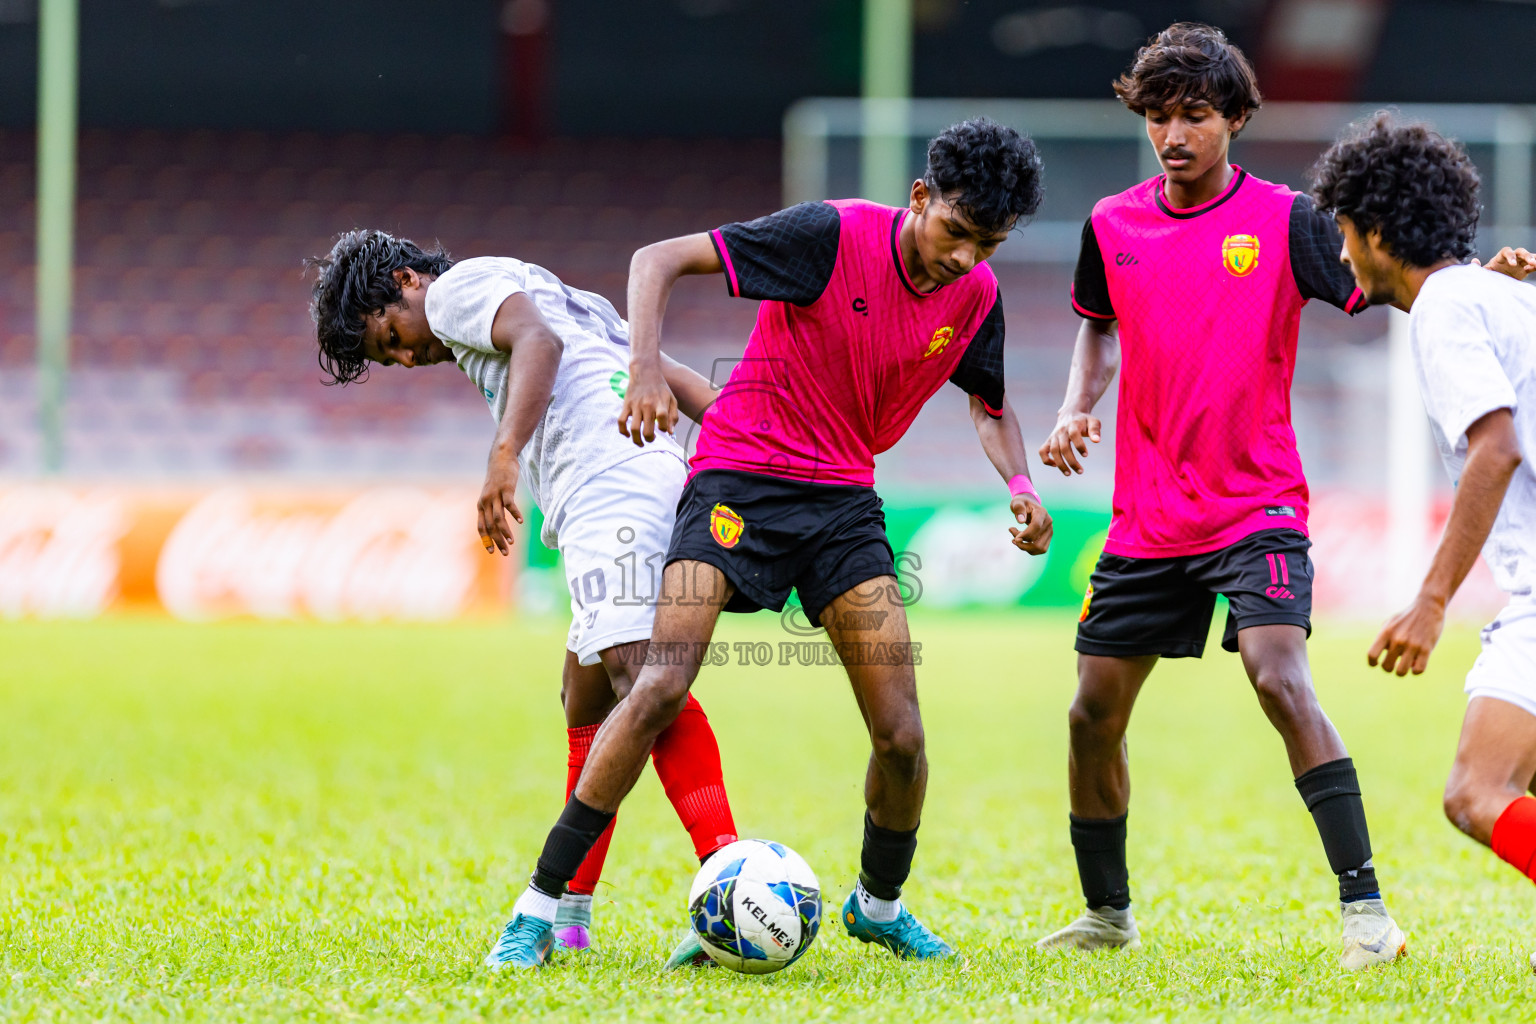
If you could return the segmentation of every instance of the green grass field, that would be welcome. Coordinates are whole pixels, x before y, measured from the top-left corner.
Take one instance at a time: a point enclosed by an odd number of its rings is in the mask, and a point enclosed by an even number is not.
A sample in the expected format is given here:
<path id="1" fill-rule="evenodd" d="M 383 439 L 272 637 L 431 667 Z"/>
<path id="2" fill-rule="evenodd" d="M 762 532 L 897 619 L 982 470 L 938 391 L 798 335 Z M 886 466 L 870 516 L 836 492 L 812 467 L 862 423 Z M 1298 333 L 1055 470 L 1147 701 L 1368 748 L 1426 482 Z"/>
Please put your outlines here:
<path id="1" fill-rule="evenodd" d="M 1364 668 L 1365 630 L 1322 624 L 1312 647 L 1320 691 L 1359 764 L 1388 902 L 1411 936 L 1408 961 L 1359 977 L 1337 971 L 1335 885 L 1283 757 L 1232 655 L 1164 664 L 1145 693 L 1130 735 L 1135 793 L 1130 821 L 1132 884 L 1147 948 L 1131 955 L 1037 954 L 1030 941 L 1074 916 L 1080 903 L 1066 827 L 1065 713 L 1073 687 L 1072 614 L 917 616 L 932 781 L 908 903 L 963 953 L 945 965 L 908 965 L 847 939 L 832 916 L 809 955 L 784 974 L 757 979 L 719 971 L 660 976 L 659 964 L 679 931 L 692 851 L 649 771 L 623 810 L 594 920 L 598 952 L 531 975 L 490 976 L 479 967 L 561 804 L 565 751 L 557 691 L 565 624 L 551 621 L 437 626 L 181 625 L 159 620 L 0 626 L 0 1020 L 392 1020 L 641 1019 L 1426 1020 L 1530 1019 L 1536 984 L 1526 960 L 1536 941 L 1531 887 L 1443 821 L 1438 800 L 1462 711 L 1461 677 L 1475 653 L 1475 631 L 1454 626 L 1427 677 L 1398 682 Z M 790 843 L 816 868 L 828 899 L 841 901 L 856 875 L 866 739 L 838 669 L 733 667 L 707 670 L 696 690 L 717 728 L 741 831 Z M 781 641 L 778 621 L 764 616 L 728 620 L 722 639 Z"/>

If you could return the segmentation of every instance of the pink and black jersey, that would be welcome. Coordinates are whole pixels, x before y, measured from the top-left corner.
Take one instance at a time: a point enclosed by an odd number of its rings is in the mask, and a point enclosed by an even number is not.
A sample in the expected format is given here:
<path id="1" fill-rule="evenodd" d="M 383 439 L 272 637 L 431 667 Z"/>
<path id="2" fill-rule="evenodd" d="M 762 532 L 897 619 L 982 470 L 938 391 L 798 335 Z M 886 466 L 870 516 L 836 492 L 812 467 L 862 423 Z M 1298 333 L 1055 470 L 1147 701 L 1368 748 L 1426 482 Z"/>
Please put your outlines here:
<path id="1" fill-rule="evenodd" d="M 1072 291 L 1073 306 L 1083 317 L 1118 320 L 1122 355 L 1112 521 L 1105 549 L 1113 554 L 1143 558 L 1193 555 L 1220 549 L 1260 530 L 1285 526 L 1305 532 L 1309 498 L 1291 422 L 1290 397 L 1302 305 L 1317 297 L 1353 315 L 1368 304 L 1339 258 L 1341 239 L 1333 220 L 1317 211 L 1308 197 L 1235 168 L 1224 193 L 1197 207 L 1179 210 L 1166 205 L 1161 175 L 1099 202 L 1086 225 Z"/>
<path id="2" fill-rule="evenodd" d="M 948 380 L 980 399 L 993 415 L 1001 415 L 1004 388 L 1003 367 L 1004 322 L 996 278 L 984 263 L 959 280 L 924 294 L 914 288 L 901 257 L 898 234 L 909 211 L 857 200 L 805 203 L 750 222 L 729 224 L 711 233 L 732 296 L 763 300 L 745 353 L 704 420 L 691 470 L 728 469 L 818 483 L 872 486 L 875 455 L 888 449 L 902 437 L 925 402 Z"/>

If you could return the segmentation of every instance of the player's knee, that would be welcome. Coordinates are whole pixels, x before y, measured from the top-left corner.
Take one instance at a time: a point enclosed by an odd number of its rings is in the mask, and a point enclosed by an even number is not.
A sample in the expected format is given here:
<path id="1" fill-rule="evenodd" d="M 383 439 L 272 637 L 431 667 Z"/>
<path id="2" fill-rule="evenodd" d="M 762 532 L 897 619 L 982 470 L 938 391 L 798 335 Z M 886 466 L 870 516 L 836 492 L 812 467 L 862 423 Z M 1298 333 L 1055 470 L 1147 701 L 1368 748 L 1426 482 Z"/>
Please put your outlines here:
<path id="1" fill-rule="evenodd" d="M 1263 669 L 1253 679 L 1253 685 L 1258 698 L 1266 713 L 1273 720 L 1294 720 L 1303 718 L 1309 715 L 1316 703 L 1312 688 L 1305 673 L 1273 669 Z"/>
<path id="2" fill-rule="evenodd" d="M 1128 714 L 1106 702 L 1079 695 L 1069 710 L 1069 727 L 1071 738 L 1077 743 L 1102 741 L 1117 742 L 1123 736 L 1128 725 Z"/>
<path id="3" fill-rule="evenodd" d="M 627 697 L 643 729 L 657 735 L 673 722 L 686 704 L 691 677 L 674 666 L 667 666 L 661 671 L 643 673 Z"/>
<path id="4" fill-rule="evenodd" d="M 1471 787 L 1454 776 L 1447 783 L 1443 796 L 1442 806 L 1446 818 L 1461 831 L 1469 832 L 1474 802 Z"/>
<path id="5" fill-rule="evenodd" d="M 1476 823 L 1483 818 L 1496 818 L 1499 810 L 1516 794 L 1508 793 L 1481 784 L 1462 773 L 1453 771 L 1444 791 L 1442 807 L 1447 820 L 1461 831 L 1469 835 L 1477 835 Z M 1487 831 L 1492 831 L 1490 820 Z M 1490 816 L 1489 808 L 1495 808 Z"/>
<path id="6" fill-rule="evenodd" d="M 874 756 L 881 765 L 890 769 L 914 771 L 924 752 L 925 746 L 925 736 L 920 720 L 911 720 L 871 729 L 871 739 Z"/>

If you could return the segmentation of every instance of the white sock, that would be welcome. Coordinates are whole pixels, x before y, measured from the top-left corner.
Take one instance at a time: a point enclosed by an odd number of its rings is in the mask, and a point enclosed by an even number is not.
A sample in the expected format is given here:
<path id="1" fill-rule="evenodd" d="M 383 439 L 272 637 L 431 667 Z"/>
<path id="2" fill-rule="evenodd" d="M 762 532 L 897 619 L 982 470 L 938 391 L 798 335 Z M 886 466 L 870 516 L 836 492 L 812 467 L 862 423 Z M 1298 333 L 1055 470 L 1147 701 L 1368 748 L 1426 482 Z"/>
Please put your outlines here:
<path id="1" fill-rule="evenodd" d="M 572 910 L 585 910 L 590 912 L 593 898 L 592 894 L 581 894 L 568 892 L 559 899 L 560 906 Z"/>
<path id="2" fill-rule="evenodd" d="M 902 909 L 901 899 L 889 900 L 880 899 L 868 893 L 861 880 L 856 887 L 856 895 L 862 911 L 866 917 L 878 923 L 889 923 L 897 919 Z"/>
<path id="3" fill-rule="evenodd" d="M 552 925 L 556 917 L 559 900 L 539 891 L 530 885 L 514 904 L 513 915 L 524 914 L 546 921 Z"/>

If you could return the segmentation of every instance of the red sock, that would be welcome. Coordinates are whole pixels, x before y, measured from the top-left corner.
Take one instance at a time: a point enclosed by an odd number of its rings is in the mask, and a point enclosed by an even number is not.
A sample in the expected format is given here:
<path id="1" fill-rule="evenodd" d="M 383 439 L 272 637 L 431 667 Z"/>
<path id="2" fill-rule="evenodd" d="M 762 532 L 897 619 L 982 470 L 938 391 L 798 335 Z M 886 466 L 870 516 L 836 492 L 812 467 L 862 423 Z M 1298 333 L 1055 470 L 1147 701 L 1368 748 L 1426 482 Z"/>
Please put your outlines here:
<path id="1" fill-rule="evenodd" d="M 576 874 L 567 887 L 570 893 L 589 895 L 593 893 L 601 877 L 604 864 L 614 830 L 615 819 L 608 826 L 582 862 Z M 568 802 L 577 784 L 593 739 L 600 726 L 595 724 L 568 729 L 569 752 L 566 797 Z"/>
<path id="2" fill-rule="evenodd" d="M 1491 847 L 1498 856 L 1536 882 L 1536 798 L 1521 796 L 1509 804 L 1495 823 L 1491 836 Z"/>
<path id="3" fill-rule="evenodd" d="M 690 695 L 685 707 L 671 726 L 661 733 L 653 747 L 653 761 L 667 796 L 692 840 L 697 854 L 701 860 L 721 847 L 737 840 L 736 830 L 725 790 L 719 750 L 715 736 L 699 703 Z"/>

